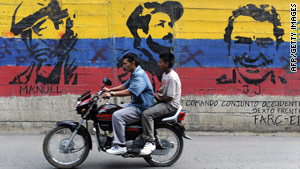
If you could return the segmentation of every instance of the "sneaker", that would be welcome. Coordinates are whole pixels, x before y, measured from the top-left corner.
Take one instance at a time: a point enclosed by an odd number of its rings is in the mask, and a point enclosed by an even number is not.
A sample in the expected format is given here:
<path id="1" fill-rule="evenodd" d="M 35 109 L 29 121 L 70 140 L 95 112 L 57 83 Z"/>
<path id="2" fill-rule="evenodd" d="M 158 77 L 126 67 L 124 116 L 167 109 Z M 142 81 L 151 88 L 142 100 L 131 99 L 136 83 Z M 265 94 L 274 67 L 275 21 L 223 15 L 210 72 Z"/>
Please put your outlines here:
<path id="1" fill-rule="evenodd" d="M 152 153 L 156 148 L 156 146 L 154 142 L 146 142 L 146 143 L 140 153 L 140 155 L 148 155 Z"/>
<path id="2" fill-rule="evenodd" d="M 107 150 L 106 151 L 107 153 L 117 155 L 123 154 L 127 152 L 127 148 L 126 147 L 122 147 L 118 145 L 114 145 L 114 146 Z"/>

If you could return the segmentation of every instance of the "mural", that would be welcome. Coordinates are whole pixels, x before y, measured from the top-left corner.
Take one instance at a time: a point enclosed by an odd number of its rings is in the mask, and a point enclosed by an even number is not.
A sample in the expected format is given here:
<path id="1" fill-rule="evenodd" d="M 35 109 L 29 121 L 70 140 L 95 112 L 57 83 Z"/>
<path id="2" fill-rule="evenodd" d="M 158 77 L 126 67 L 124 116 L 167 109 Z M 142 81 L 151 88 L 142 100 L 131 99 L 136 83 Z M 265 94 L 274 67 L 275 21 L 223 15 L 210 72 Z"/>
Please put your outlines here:
<path id="1" fill-rule="evenodd" d="M 24 56 L 24 61 L 28 58 L 33 58 L 34 60 L 26 70 L 16 75 L 8 84 L 26 84 L 30 81 L 34 81 L 35 84 L 41 83 L 42 84 L 59 84 L 61 81 L 65 84 L 77 84 L 78 78 L 76 73 L 77 65 L 74 64 L 76 59 L 70 60 L 70 51 L 73 50 L 77 40 L 77 36 L 72 29 L 73 25 L 73 21 L 69 15 L 67 9 L 62 9 L 61 6 L 57 0 L 53 0 L 48 4 L 38 4 L 42 8 L 25 17 L 20 21 L 16 23 L 16 15 L 18 15 L 18 11 L 22 6 L 22 1 L 17 7 L 12 17 L 12 22 L 10 31 L 15 35 L 20 35 L 28 51 L 28 56 Z M 61 27 L 65 26 L 65 31 L 62 35 L 58 43 L 54 41 L 43 39 L 43 32 L 45 33 L 44 29 L 51 31 L 51 28 L 44 27 L 43 24 L 47 21 L 53 22 L 53 27 L 57 30 L 62 29 Z M 37 34 L 40 38 L 38 39 L 33 39 L 31 34 Z"/>
<path id="2" fill-rule="evenodd" d="M 262 1 L 220 0 L 207 1 L 181 0 L 142 0 L 136 1 L 114 0 L 15 0 L 11 1 L 0 0 L 0 8 L 1 14 L 0 27 L 0 98 L 3 103 L 1 121 L 14 125 L 13 120 L 17 123 L 37 120 L 50 122 L 58 121 L 62 114 L 69 118 L 74 116 L 70 108 L 70 99 L 89 90 L 93 93 L 99 92 L 103 77 L 109 77 L 116 87 L 130 77 L 122 69 L 121 57 L 129 53 L 137 55 L 142 68 L 146 71 L 153 84 L 154 90 L 158 89 L 162 74 L 158 68 L 157 63 L 161 52 L 173 52 L 175 56 L 174 68 L 181 78 L 183 108 L 189 112 L 185 121 L 187 129 L 221 131 L 298 131 L 300 123 L 300 70 L 292 72 L 290 67 L 299 68 L 300 56 L 300 28 L 299 9 L 294 0 L 278 1 L 266 0 Z M 111 99 L 111 102 L 124 100 Z"/>
<path id="3" fill-rule="evenodd" d="M 162 73 L 158 68 L 157 63 L 161 52 L 173 52 L 176 57 L 175 68 L 181 77 L 183 86 L 183 96 L 192 95 L 200 96 L 205 95 L 241 95 L 249 96 L 266 95 L 295 96 L 300 95 L 300 88 L 299 73 L 290 72 L 289 31 L 284 11 L 290 7 L 284 3 L 248 4 L 236 1 L 230 6 L 220 1 L 220 7 L 224 11 L 213 12 L 217 7 L 200 2 L 194 4 L 190 1 L 149 1 L 133 2 L 121 1 L 117 3 L 108 0 L 96 5 L 89 1 L 85 4 L 83 0 L 72 3 L 56 0 L 38 1 L 34 3 L 30 0 L 20 0 L 13 3 L 7 11 L 6 22 L 1 24 L 10 25 L 9 28 L 1 29 L 2 35 L 0 39 L 1 48 L 0 53 L 1 84 L 0 89 L 0 96 L 22 96 L 79 94 L 84 90 L 90 90 L 97 91 L 103 77 L 107 76 L 115 80 L 115 84 L 123 83 L 129 76 L 121 69 L 122 65 L 121 58 L 128 53 L 133 53 L 137 55 L 143 69 L 147 71 L 155 90 L 159 85 Z M 111 6 L 107 6 L 108 1 Z"/>
<path id="4" fill-rule="evenodd" d="M 284 35 L 284 31 L 281 27 L 281 23 L 278 14 L 273 6 L 265 5 L 261 5 L 259 8 L 252 4 L 248 4 L 232 12 L 234 14 L 228 18 L 228 25 L 225 30 L 224 41 L 228 43 L 228 56 L 231 56 L 236 67 L 232 72 L 232 77 L 228 78 L 225 74 L 215 80 L 218 84 L 239 83 L 245 83 L 243 92 L 248 95 L 249 91 L 249 85 L 254 85 L 258 89 L 253 92 L 256 94 L 261 94 L 261 88 L 260 84 L 269 79 L 274 85 L 278 79 L 279 83 L 286 84 L 287 80 L 283 77 L 275 74 L 273 70 L 264 68 L 274 63 L 273 59 L 276 55 L 279 46 L 283 41 L 282 36 Z M 249 28 L 249 25 L 243 25 L 241 24 L 234 26 L 234 21 L 240 16 L 244 16 L 252 18 L 257 22 L 267 22 L 263 28 L 262 32 L 273 32 L 273 36 L 268 37 L 262 36 L 257 32 L 253 31 L 253 33 L 250 31 L 255 29 L 257 25 L 253 24 L 251 29 L 248 29 L 250 33 L 245 37 L 242 32 L 234 31 L 237 26 L 244 27 L 239 30 Z M 270 8 L 269 11 L 266 9 Z"/>

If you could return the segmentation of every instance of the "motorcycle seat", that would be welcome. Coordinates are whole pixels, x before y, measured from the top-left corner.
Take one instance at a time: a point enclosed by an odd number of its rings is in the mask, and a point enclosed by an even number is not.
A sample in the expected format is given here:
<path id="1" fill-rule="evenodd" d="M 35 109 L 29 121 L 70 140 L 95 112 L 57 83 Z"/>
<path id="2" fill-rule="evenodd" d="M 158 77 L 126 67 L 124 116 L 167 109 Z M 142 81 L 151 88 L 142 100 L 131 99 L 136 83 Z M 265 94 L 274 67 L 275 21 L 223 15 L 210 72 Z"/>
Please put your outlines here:
<path id="1" fill-rule="evenodd" d="M 178 109 L 176 109 L 178 110 L 173 112 L 162 116 L 154 119 L 154 121 L 155 123 L 160 122 L 176 122 L 177 120 L 177 118 L 182 109 L 182 108 L 181 104 Z M 138 122 L 132 123 L 126 126 L 142 126 L 141 121 L 136 121 Z"/>
<path id="2" fill-rule="evenodd" d="M 182 107 L 180 104 L 179 107 L 177 110 L 177 111 L 174 112 L 166 115 L 165 117 L 163 116 L 158 118 L 161 118 L 161 121 L 166 122 L 177 122 L 177 118 L 182 109 Z"/>

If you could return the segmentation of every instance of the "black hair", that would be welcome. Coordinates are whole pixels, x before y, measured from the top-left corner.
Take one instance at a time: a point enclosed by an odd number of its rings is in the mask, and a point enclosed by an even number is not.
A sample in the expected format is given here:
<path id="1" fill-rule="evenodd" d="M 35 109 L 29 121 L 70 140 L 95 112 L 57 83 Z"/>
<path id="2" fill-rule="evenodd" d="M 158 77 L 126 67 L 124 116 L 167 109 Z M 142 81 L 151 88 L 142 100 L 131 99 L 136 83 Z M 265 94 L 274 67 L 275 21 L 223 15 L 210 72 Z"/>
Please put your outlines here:
<path id="1" fill-rule="evenodd" d="M 163 60 L 164 62 L 168 62 L 169 64 L 169 68 L 172 68 L 175 62 L 175 59 L 173 54 L 169 52 L 165 53 L 163 53 L 159 55 L 159 58 Z"/>
<path id="2" fill-rule="evenodd" d="M 273 33 L 276 38 L 276 44 L 277 42 L 276 50 L 278 50 L 278 46 L 283 42 L 282 36 L 284 35 L 284 30 L 278 26 L 281 26 L 281 21 L 280 23 L 279 15 L 276 11 L 276 10 L 272 5 L 271 12 L 266 10 L 265 8 L 269 7 L 269 5 L 261 5 L 260 8 L 257 7 L 253 4 L 248 4 L 245 6 L 241 7 L 236 10 L 232 12 L 234 14 L 228 18 L 228 24 L 225 30 L 224 39 L 224 41 L 228 43 L 228 55 L 230 55 L 231 40 L 231 36 L 233 29 L 233 23 L 235 19 L 239 16 L 247 16 L 251 17 L 257 21 L 262 22 L 267 21 L 273 24 Z"/>
<path id="3" fill-rule="evenodd" d="M 149 24 L 151 19 L 151 15 L 160 12 L 165 13 L 170 17 L 171 21 L 172 22 L 168 23 L 171 28 L 172 28 L 175 22 L 180 19 L 183 14 L 183 7 L 180 2 L 172 1 L 166 1 L 161 4 L 156 2 L 148 2 L 144 3 L 144 7 L 141 5 L 135 8 L 135 9 L 131 14 L 128 19 L 126 24 L 134 38 L 134 48 L 136 48 L 140 45 L 141 39 L 138 34 L 137 31 L 138 29 L 142 29 L 144 33 L 148 34 L 149 28 Z M 153 11 L 151 11 L 151 14 L 142 15 L 144 8 L 149 9 L 153 9 Z"/>
<path id="4" fill-rule="evenodd" d="M 139 61 L 137 59 L 137 55 L 133 53 L 129 53 L 125 55 L 124 55 L 122 59 L 123 60 L 127 59 L 127 61 L 131 63 L 134 62 L 135 62 L 135 66 L 138 66 L 139 65 Z"/>

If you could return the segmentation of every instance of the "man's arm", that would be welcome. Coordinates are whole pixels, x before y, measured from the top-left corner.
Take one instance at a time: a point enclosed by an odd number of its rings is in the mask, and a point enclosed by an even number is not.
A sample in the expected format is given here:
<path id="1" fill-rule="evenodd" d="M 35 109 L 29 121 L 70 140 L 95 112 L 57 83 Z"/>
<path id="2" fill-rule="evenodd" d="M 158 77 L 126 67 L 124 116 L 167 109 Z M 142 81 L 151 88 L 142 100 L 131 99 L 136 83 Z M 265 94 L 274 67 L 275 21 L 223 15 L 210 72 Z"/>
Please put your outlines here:
<path id="1" fill-rule="evenodd" d="M 130 96 L 133 94 L 127 89 L 119 91 L 113 91 L 113 96 L 121 97 Z"/>
<path id="2" fill-rule="evenodd" d="M 114 91 L 118 91 L 126 89 L 124 88 L 126 87 L 122 84 L 116 87 L 110 88 L 104 87 L 103 89 L 107 92 Z"/>
<path id="3" fill-rule="evenodd" d="M 105 92 L 103 96 L 104 97 L 110 97 L 114 96 L 119 97 L 131 96 L 133 94 L 127 89 L 124 90 L 116 91 Z"/>
<path id="4" fill-rule="evenodd" d="M 173 97 L 167 96 L 160 96 L 156 94 L 155 96 L 155 100 L 156 99 L 161 102 L 168 102 L 173 100 Z"/>

